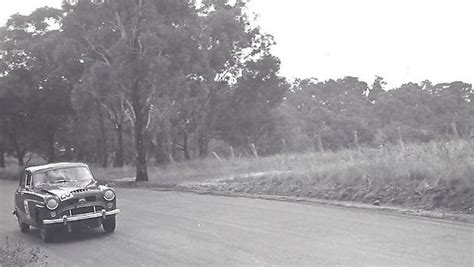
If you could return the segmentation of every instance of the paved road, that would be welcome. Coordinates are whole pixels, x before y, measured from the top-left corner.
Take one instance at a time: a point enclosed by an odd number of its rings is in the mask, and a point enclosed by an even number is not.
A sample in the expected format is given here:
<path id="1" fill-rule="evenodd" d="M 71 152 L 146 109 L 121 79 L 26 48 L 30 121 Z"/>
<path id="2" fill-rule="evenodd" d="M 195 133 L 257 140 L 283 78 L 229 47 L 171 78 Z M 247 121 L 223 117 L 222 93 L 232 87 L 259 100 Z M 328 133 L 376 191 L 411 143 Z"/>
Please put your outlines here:
<path id="1" fill-rule="evenodd" d="M 61 236 L 53 244 L 42 244 L 38 231 L 34 230 L 27 234 L 20 234 L 15 219 L 9 213 L 12 207 L 12 193 L 16 184 L 0 181 L 0 237 L 7 235 L 12 239 L 19 239 L 29 246 L 38 246 L 49 255 L 49 266 L 82 265 L 109 266 L 190 265 L 195 266 L 270 265 L 401 265 L 474 266 L 474 228 L 472 224 L 454 223 L 364 210 L 253 199 L 222 197 L 172 192 L 159 192 L 148 190 L 118 189 L 119 205 L 122 211 L 118 218 L 117 231 L 111 235 L 106 235 L 99 229 L 79 234 L 68 234 Z"/>

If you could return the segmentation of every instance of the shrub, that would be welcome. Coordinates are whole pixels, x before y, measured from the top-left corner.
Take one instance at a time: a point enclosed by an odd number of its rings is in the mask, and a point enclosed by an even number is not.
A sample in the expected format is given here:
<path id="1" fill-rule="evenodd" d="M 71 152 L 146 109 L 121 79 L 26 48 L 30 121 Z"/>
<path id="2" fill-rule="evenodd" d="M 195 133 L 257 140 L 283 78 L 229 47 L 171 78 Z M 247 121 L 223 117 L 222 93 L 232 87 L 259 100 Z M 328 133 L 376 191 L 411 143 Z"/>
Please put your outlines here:
<path id="1" fill-rule="evenodd" d="M 0 180 L 18 180 L 19 178 L 19 176 L 23 168 L 22 167 L 15 164 L 13 165 L 6 165 L 8 166 L 4 168 L 0 168 Z"/>

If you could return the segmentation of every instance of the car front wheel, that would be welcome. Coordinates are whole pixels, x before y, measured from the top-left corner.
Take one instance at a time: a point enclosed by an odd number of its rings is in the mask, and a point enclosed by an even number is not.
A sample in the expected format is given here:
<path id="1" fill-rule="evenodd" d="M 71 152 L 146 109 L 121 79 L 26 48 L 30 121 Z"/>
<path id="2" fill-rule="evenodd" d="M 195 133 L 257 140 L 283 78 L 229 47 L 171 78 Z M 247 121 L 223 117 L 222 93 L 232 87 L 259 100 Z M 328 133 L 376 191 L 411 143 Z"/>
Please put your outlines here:
<path id="1" fill-rule="evenodd" d="M 113 233 L 115 231 L 116 225 L 116 220 L 115 216 L 112 216 L 105 219 L 102 224 L 103 227 L 105 232 L 108 233 Z"/>
<path id="2" fill-rule="evenodd" d="M 48 243 L 52 241 L 53 239 L 53 233 L 52 229 L 48 227 L 43 225 L 40 229 L 40 235 L 43 241 L 43 242 Z"/>
<path id="3" fill-rule="evenodd" d="M 31 226 L 27 224 L 22 222 L 19 220 L 18 222 L 20 230 L 22 233 L 26 233 L 29 232 L 30 227 Z"/>

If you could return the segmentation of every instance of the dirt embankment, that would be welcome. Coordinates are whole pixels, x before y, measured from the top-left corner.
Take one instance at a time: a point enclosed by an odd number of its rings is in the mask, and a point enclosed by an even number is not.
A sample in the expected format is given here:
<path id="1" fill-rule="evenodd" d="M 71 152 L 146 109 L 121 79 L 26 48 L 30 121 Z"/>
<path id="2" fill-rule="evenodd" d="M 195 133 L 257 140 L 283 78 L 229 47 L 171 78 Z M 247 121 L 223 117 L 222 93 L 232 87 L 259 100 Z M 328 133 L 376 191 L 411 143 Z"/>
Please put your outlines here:
<path id="1" fill-rule="evenodd" d="M 353 180 L 349 185 L 339 182 L 331 182 L 316 178 L 303 177 L 295 173 L 288 172 L 286 173 L 263 173 L 251 175 L 246 175 L 230 179 L 221 179 L 195 183 L 184 183 L 179 186 L 182 190 L 186 190 L 198 192 L 239 195 L 257 195 L 291 197 L 312 199 L 357 202 L 379 206 L 390 206 L 431 211 L 442 211 L 467 214 L 474 214 L 474 189 L 462 180 L 438 180 L 435 184 L 431 184 L 424 180 L 415 180 L 410 183 L 398 183 L 376 184 L 367 177 Z"/>
<path id="2" fill-rule="evenodd" d="M 238 194 L 264 195 L 294 197 L 325 200 L 343 201 L 435 211 L 442 211 L 466 214 L 474 214 L 474 142 L 460 140 L 447 142 L 437 142 L 425 144 L 413 144 L 402 148 L 395 146 L 386 147 L 379 149 L 364 149 L 360 151 L 350 150 L 328 153 L 318 153 L 298 155 L 290 155 L 275 159 L 274 170 L 278 167 L 280 171 L 262 172 L 250 175 L 238 174 L 226 179 L 214 179 L 207 182 L 196 182 L 181 185 L 184 190 Z"/>

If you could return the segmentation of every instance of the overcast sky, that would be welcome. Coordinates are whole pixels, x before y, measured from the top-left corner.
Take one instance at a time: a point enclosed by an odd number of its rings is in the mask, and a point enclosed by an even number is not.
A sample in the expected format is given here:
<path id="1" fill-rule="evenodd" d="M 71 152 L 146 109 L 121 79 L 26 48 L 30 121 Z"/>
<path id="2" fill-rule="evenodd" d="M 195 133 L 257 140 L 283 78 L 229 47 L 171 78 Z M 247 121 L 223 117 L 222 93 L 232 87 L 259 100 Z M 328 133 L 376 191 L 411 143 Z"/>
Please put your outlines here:
<path id="1" fill-rule="evenodd" d="M 289 78 L 302 78 L 313 77 L 323 80 L 348 76 L 356 76 L 371 84 L 376 75 L 383 76 L 391 88 L 410 81 L 418 82 L 428 79 L 436 83 L 460 80 L 474 84 L 474 1 L 468 0 L 329 0 L 250 0 L 250 9 L 259 15 L 258 22 L 264 31 L 274 35 L 277 44 L 272 51 L 282 60 L 281 74 Z M 4 24 L 10 15 L 17 12 L 26 13 L 45 5 L 60 7 L 61 0 L 3 0 L 0 9 L 0 23 Z"/>

